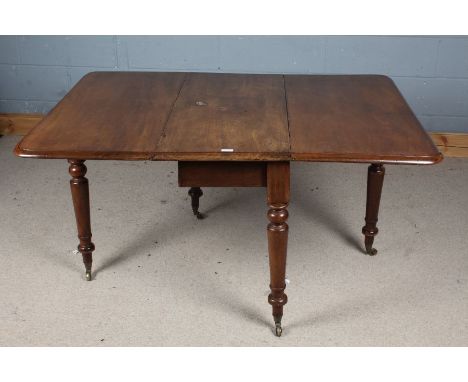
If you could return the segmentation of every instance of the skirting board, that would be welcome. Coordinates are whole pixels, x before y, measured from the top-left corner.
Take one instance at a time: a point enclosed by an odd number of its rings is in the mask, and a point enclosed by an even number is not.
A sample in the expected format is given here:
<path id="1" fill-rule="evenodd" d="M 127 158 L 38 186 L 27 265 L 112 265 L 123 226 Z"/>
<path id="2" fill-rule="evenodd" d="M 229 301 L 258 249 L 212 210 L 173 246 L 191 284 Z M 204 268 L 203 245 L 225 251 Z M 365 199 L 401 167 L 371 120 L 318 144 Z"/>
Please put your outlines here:
<path id="1" fill-rule="evenodd" d="M 448 157 L 468 157 L 468 133 L 442 133 L 430 132 L 429 134 L 441 152 Z M 0 114 L 0 135 L 25 135 L 43 118 L 43 114 Z"/>
<path id="2" fill-rule="evenodd" d="M 468 133 L 439 133 L 431 132 L 430 135 L 432 139 L 436 145 L 443 154 L 448 157 L 468 157 Z"/>
<path id="3" fill-rule="evenodd" d="M 43 114 L 0 114 L 0 135 L 26 135 L 44 116 Z"/>

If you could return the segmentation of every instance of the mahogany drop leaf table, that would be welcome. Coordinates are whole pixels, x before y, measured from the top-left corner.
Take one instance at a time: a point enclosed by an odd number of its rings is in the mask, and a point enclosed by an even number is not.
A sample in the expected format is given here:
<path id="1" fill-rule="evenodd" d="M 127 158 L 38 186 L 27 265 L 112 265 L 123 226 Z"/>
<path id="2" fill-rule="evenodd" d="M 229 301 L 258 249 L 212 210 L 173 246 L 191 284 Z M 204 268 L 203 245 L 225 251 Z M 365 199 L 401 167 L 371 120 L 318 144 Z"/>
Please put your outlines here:
<path id="1" fill-rule="evenodd" d="M 15 149 L 16 156 L 68 160 L 71 190 L 78 231 L 79 245 L 85 267 L 87 280 L 91 280 L 92 253 L 95 247 L 91 239 L 89 192 L 85 160 L 135 160 L 178 161 L 179 186 L 189 187 L 194 216 L 203 218 L 199 210 L 199 199 L 202 194 L 201 187 L 266 187 L 269 223 L 267 227 L 271 292 L 267 300 L 272 306 L 276 336 L 282 333 L 281 321 L 287 297 L 284 292 L 288 229 L 288 205 L 290 197 L 290 161 L 314 161 L 369 163 L 365 223 L 363 228 L 365 252 L 371 256 L 377 253 L 373 246 L 384 174 L 384 164 L 432 164 L 440 161 L 442 156 L 416 118 L 392 81 L 388 77 L 376 75 L 277 75 L 131 72 L 94 72 L 85 76 L 29 134 L 20 141 Z"/>

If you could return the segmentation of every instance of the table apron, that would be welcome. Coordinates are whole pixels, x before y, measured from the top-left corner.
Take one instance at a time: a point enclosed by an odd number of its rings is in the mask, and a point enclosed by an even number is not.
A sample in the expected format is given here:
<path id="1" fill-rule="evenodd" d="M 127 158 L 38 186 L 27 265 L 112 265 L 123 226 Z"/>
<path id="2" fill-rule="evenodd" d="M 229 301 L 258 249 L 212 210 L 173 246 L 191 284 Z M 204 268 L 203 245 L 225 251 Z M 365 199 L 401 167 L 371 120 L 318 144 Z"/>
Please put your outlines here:
<path id="1" fill-rule="evenodd" d="M 267 183 L 267 162 L 238 162 L 218 161 L 214 162 L 192 161 L 178 161 L 178 182 L 180 187 L 266 187 Z"/>

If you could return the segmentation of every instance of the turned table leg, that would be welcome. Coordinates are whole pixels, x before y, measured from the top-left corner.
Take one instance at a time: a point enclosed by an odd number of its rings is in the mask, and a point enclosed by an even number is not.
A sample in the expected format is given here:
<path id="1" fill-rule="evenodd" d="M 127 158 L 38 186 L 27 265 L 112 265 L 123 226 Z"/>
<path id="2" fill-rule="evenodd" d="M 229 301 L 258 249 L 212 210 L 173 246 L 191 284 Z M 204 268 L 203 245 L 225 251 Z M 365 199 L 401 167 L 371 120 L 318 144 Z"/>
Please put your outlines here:
<path id="1" fill-rule="evenodd" d="M 365 243 L 366 253 L 372 256 L 377 254 L 377 250 L 373 247 L 374 237 L 378 234 L 378 229 L 376 225 L 378 220 L 378 215 L 385 170 L 384 166 L 381 164 L 371 164 L 368 168 L 367 195 L 366 208 L 365 225 L 362 229 L 362 232 L 365 236 Z"/>
<path id="2" fill-rule="evenodd" d="M 202 190 L 198 187 L 193 187 L 189 189 L 188 193 L 191 198 L 191 203 L 193 214 L 199 219 L 203 219 L 203 215 L 199 212 L 199 199 L 203 194 Z"/>
<path id="3" fill-rule="evenodd" d="M 84 164 L 84 160 L 69 160 L 69 172 L 72 177 L 70 184 L 76 220 L 77 225 L 79 242 L 78 249 L 81 252 L 86 272 L 86 280 L 91 281 L 92 253 L 95 247 L 91 240 L 92 235 L 91 233 L 90 212 L 89 193 L 88 180 L 85 176 L 87 169 Z"/>
<path id="4" fill-rule="evenodd" d="M 288 232 L 288 226 L 286 222 L 288 215 L 287 207 L 289 202 L 289 185 L 290 179 L 289 166 L 289 162 L 270 162 L 267 166 L 267 200 L 269 209 L 267 215 L 270 222 L 267 227 L 268 245 L 270 269 L 270 286 L 271 292 L 268 297 L 268 301 L 272 306 L 273 316 L 275 324 L 276 335 L 281 337 L 282 331 L 281 321 L 283 314 L 283 307 L 287 302 L 287 297 L 284 292 L 285 288 L 286 264 Z"/>

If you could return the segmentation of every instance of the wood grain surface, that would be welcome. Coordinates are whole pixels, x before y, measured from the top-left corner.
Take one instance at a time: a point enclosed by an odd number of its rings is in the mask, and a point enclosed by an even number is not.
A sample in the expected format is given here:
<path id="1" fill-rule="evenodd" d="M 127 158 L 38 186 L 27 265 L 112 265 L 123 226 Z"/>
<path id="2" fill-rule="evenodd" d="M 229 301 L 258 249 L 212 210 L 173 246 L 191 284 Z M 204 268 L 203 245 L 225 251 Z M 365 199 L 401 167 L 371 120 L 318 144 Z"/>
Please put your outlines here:
<path id="1" fill-rule="evenodd" d="M 85 76 L 65 97 L 16 147 L 15 152 L 18 156 L 45 158 L 145 160 L 218 161 L 279 161 L 283 160 L 428 164 L 440 161 L 442 156 L 420 124 L 392 81 L 388 77 L 369 75 L 284 75 L 123 72 L 94 72 Z"/>
<path id="2" fill-rule="evenodd" d="M 213 74 L 191 74 L 187 80 L 168 122 L 155 159 L 191 160 L 272 160 L 287 159 L 289 155 L 289 138 L 284 91 L 284 84 L 282 76 L 274 75 Z"/>
<path id="3" fill-rule="evenodd" d="M 291 160 L 315 161 L 405 163 L 435 163 L 443 158 L 420 124 L 391 79 L 385 76 L 369 75 L 337 75 L 311 76 L 294 75 L 285 77 L 291 139 Z"/>
<path id="4" fill-rule="evenodd" d="M 180 187 L 262 187 L 266 186 L 267 179 L 266 172 L 266 163 L 258 161 L 243 162 L 237 161 L 196 161 L 190 162 L 182 161 L 178 161 L 178 182 Z"/>
<path id="5" fill-rule="evenodd" d="M 64 98 L 18 145 L 16 151 L 20 156 L 50 158 L 85 159 L 111 159 L 140 160 L 150 159 L 154 154 L 164 126 L 185 77 L 185 73 L 147 73 L 125 72 L 94 72 L 85 76 Z"/>

